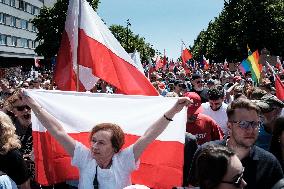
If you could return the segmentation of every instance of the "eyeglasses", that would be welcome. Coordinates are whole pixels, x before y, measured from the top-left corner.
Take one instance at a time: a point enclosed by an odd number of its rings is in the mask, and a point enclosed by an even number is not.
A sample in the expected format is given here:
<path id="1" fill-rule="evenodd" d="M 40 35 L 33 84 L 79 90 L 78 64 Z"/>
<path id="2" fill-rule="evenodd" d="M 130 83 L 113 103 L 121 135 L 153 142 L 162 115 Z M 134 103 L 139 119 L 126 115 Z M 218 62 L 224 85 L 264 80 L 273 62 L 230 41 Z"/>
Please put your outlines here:
<path id="1" fill-rule="evenodd" d="M 247 129 L 251 128 L 254 129 L 258 129 L 260 127 L 260 123 L 262 122 L 258 121 L 247 121 L 243 120 L 241 121 L 231 121 L 229 122 L 237 123 L 239 127 L 243 129 Z"/>
<path id="2" fill-rule="evenodd" d="M 21 106 L 15 106 L 14 108 L 18 109 L 16 110 L 19 111 L 24 111 L 25 109 L 30 110 L 31 108 L 27 105 L 23 105 Z"/>
<path id="3" fill-rule="evenodd" d="M 243 168 L 241 173 L 238 175 L 237 174 L 238 177 L 233 181 L 221 181 L 221 183 L 225 183 L 233 185 L 237 188 L 240 188 L 242 181 L 244 172 L 244 168 Z"/>
<path id="4" fill-rule="evenodd" d="M 196 83 L 198 84 L 203 83 L 205 82 L 203 81 L 197 81 Z"/>

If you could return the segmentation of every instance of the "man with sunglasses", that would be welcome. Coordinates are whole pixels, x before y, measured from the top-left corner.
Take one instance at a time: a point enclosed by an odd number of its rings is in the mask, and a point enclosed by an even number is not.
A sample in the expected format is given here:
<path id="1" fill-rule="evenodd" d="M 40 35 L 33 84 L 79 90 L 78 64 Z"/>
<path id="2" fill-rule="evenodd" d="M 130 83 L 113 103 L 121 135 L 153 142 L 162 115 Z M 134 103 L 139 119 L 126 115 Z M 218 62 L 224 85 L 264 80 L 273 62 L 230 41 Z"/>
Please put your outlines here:
<path id="1" fill-rule="evenodd" d="M 260 123 L 260 117 L 259 119 L 260 112 L 259 108 L 251 101 L 247 99 L 241 98 L 234 101 L 228 106 L 227 112 L 228 120 L 227 124 L 229 131 L 229 138 L 225 140 L 216 141 L 212 142 L 212 143 L 226 146 L 233 150 L 239 158 L 245 168 L 244 173 L 244 179 L 247 183 L 247 189 L 270 189 L 278 181 L 283 178 L 283 173 L 280 165 L 275 156 L 268 152 L 254 145 L 257 139 Z M 196 184 L 196 177 L 194 173 L 195 168 L 192 168 L 191 173 L 190 183 Z M 201 146 L 199 150 L 203 148 Z M 204 144 L 204 146 L 208 144 Z"/>
<path id="2" fill-rule="evenodd" d="M 191 88 L 190 92 L 194 92 L 196 93 L 201 97 L 202 103 L 204 103 L 208 101 L 207 94 L 208 89 L 204 87 L 204 83 L 202 75 L 198 74 L 193 74 L 191 78 L 192 90 Z"/>

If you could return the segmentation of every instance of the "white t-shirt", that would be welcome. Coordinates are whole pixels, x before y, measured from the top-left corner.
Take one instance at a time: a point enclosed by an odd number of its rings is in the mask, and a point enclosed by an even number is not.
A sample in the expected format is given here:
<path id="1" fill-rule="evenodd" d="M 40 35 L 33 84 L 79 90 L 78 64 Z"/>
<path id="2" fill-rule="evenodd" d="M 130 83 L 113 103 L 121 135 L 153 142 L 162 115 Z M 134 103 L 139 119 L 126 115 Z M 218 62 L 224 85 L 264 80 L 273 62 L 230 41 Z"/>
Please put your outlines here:
<path id="1" fill-rule="evenodd" d="M 131 184 L 131 174 L 133 170 L 138 169 L 139 162 L 135 163 L 134 155 L 133 150 L 133 144 L 127 148 L 114 155 L 112 159 L 112 166 L 108 169 L 101 169 L 98 165 L 97 172 L 97 177 L 100 189 L 121 189 Z M 97 161 L 92 157 L 91 150 L 81 143 L 80 142 L 76 142 L 74 153 L 72 160 L 72 165 L 78 167 L 80 172 L 78 189 L 93 189 L 93 182 L 96 172 Z"/>
<path id="2" fill-rule="evenodd" d="M 228 106 L 228 105 L 223 102 L 221 108 L 217 111 L 213 111 L 210 106 L 209 102 L 205 102 L 207 103 L 202 103 L 202 105 L 201 105 L 203 109 L 202 113 L 209 116 L 217 122 L 218 126 L 222 129 L 223 132 L 227 137 L 228 133 L 227 122 L 228 120 L 226 111 Z"/>

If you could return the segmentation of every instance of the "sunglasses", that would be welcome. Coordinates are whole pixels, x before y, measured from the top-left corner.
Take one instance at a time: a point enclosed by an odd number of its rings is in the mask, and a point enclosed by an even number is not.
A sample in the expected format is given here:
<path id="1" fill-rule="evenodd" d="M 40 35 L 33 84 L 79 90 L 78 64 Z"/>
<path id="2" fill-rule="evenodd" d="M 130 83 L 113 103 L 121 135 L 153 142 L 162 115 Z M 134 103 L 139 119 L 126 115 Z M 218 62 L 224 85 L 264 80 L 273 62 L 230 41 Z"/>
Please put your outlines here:
<path id="1" fill-rule="evenodd" d="M 237 123 L 239 127 L 243 129 L 247 129 L 251 128 L 254 129 L 258 129 L 260 127 L 260 123 L 262 122 L 256 121 L 246 121 L 242 120 L 244 121 L 231 121 L 229 122 Z"/>
<path id="2" fill-rule="evenodd" d="M 241 173 L 238 175 L 236 176 L 239 176 L 232 181 L 221 181 L 221 183 L 224 183 L 233 185 L 237 188 L 240 188 L 241 186 L 244 172 L 244 168 L 243 168 Z"/>
<path id="3" fill-rule="evenodd" d="M 197 81 L 196 83 L 198 84 L 203 83 L 205 82 L 203 81 Z"/>
<path id="4" fill-rule="evenodd" d="M 15 106 L 14 108 L 18 109 L 16 110 L 19 111 L 24 111 L 25 109 L 30 110 L 32 109 L 27 105 L 22 105 L 24 106 Z"/>

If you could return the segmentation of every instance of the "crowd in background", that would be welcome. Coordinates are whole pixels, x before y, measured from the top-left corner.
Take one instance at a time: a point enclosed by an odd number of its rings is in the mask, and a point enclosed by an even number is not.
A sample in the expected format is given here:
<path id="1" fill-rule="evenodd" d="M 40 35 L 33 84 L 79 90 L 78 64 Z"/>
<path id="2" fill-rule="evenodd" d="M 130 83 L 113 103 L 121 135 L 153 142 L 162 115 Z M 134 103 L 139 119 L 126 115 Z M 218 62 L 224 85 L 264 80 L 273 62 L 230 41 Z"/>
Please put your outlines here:
<path id="1" fill-rule="evenodd" d="M 218 140 L 225 141 L 224 146 L 229 146 L 228 141 L 232 140 L 234 132 L 232 128 L 228 127 L 228 123 L 231 121 L 228 112 L 235 102 L 237 107 L 241 104 L 245 104 L 242 108 L 258 111 L 260 121 L 242 122 L 239 119 L 237 124 L 243 129 L 257 129 L 257 134 L 247 136 L 254 140 L 249 146 L 251 150 L 256 145 L 267 152 L 270 151 L 274 156 L 268 155 L 262 151 L 255 151 L 270 160 L 275 156 L 281 169 L 284 169 L 284 114 L 283 110 L 284 104 L 281 100 L 276 97 L 275 80 L 272 72 L 267 68 L 262 71 L 260 80 L 256 83 L 252 78 L 252 72 L 241 73 L 237 68 L 232 71 L 224 63 L 214 63 L 206 70 L 200 66 L 191 67 L 186 71 L 180 63 L 173 67 L 156 70 L 150 73 L 150 69 L 147 70 L 145 74 L 161 96 L 168 97 L 181 97 L 185 96 L 193 99 L 193 105 L 188 107 L 188 118 L 186 128 L 185 158 L 183 186 L 196 185 L 200 185 L 203 178 L 199 178 L 199 182 L 195 182 L 197 178 L 191 178 L 195 173 L 191 169 L 193 162 L 197 161 L 194 152 L 208 142 Z M 31 122 L 31 110 L 21 99 L 18 95 L 17 90 L 21 88 L 32 89 L 57 90 L 57 88 L 52 79 L 52 72 L 48 71 L 32 71 L 15 76 L 13 75 L 8 75 L 0 81 L 1 90 L 0 95 L 2 111 L 8 115 L 12 121 L 15 128 L 15 133 L 19 138 L 21 147 L 17 147 L 22 155 L 27 167 L 28 173 L 22 174 L 23 178 L 14 180 L 15 173 L 11 173 L 13 179 L 20 187 L 25 188 L 26 174 L 29 175 L 28 179 L 32 188 L 37 188 L 44 187 L 37 184 L 34 178 L 34 170 Z M 251 178 L 246 169 L 242 170 L 242 179 L 247 180 L 247 185 L 244 181 L 236 180 L 239 187 L 256 188 L 270 188 L 279 180 L 284 176 L 282 170 L 278 170 L 277 165 L 262 162 L 262 168 L 259 167 L 251 168 L 250 173 L 255 175 L 256 179 Z M 115 88 L 104 81 L 99 80 L 92 90 L 87 92 L 112 93 L 116 93 Z M 255 162 L 245 159 L 249 155 L 244 155 L 244 159 L 240 158 L 239 154 L 232 149 L 233 152 L 217 148 L 218 153 L 222 152 L 229 154 L 227 158 L 235 157 L 234 154 L 237 154 L 243 164 L 250 164 L 246 166 L 249 167 Z M 73 187 L 65 183 L 61 183 L 47 188 L 69 188 Z M 284 79 L 284 73 L 280 70 L 274 69 L 281 79 Z M 266 178 L 271 181 L 265 182 L 262 181 L 264 175 L 269 175 L 273 175 Z M 265 167 L 265 163 L 269 166 L 274 166 L 275 170 L 270 167 Z M 1 171 L 3 175 L 8 174 L 4 171 Z M 213 170 L 212 174 L 219 171 Z M 216 150 L 213 146 L 213 148 L 210 152 Z M 0 155 L 6 155 L 0 151 Z M 0 145 L 4 145 L 1 140 Z M 196 164 L 197 168 L 201 165 Z"/>

